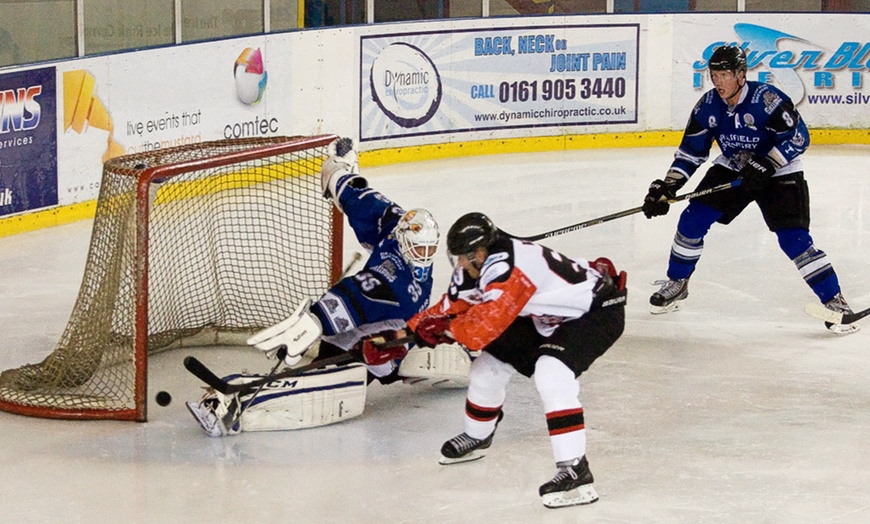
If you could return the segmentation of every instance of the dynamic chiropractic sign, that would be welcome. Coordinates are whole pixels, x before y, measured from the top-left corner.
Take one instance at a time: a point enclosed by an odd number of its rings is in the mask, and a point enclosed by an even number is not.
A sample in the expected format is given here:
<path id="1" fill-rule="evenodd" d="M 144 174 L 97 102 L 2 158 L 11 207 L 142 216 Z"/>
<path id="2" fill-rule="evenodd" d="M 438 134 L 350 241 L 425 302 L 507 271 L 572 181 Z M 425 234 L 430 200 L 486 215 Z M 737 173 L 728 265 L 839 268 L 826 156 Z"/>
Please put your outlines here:
<path id="1" fill-rule="evenodd" d="M 361 141 L 448 133 L 527 128 L 637 123 L 637 105 L 639 24 L 614 24 L 602 25 L 536 26 L 372 35 L 361 37 L 360 118 Z"/>
<path id="2" fill-rule="evenodd" d="M 56 205 L 58 192 L 57 181 L 56 90 L 56 70 L 52 67 L 0 75 L 0 216 Z"/>
<path id="3" fill-rule="evenodd" d="M 691 104 L 712 86 L 707 68 L 707 61 L 716 47 L 725 44 L 737 44 L 747 51 L 748 79 L 774 84 L 790 96 L 810 126 L 831 127 L 870 127 L 870 90 L 865 88 L 865 82 L 870 76 L 870 39 L 870 26 L 866 17 L 851 19 L 849 24 L 836 23 L 833 17 L 828 24 L 823 15 L 816 14 L 812 16 L 790 15 L 754 16 L 751 23 L 739 21 L 727 25 L 718 21 L 711 27 L 703 17 L 693 24 L 681 24 L 674 37 L 674 122 L 684 121 Z M 837 31 L 819 31 L 820 27 L 835 27 Z"/>

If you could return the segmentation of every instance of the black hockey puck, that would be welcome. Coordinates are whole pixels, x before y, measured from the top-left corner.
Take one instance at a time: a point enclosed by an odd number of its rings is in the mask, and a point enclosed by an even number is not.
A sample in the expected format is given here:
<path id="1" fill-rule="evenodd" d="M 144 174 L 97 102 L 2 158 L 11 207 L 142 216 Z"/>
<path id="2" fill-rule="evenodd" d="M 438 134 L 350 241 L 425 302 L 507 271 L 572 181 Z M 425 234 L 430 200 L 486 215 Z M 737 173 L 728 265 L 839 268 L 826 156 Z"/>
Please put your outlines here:
<path id="1" fill-rule="evenodd" d="M 155 399 L 158 405 L 163 406 L 167 406 L 171 403 L 172 399 L 171 395 L 166 391 L 159 391 L 156 395 Z"/>

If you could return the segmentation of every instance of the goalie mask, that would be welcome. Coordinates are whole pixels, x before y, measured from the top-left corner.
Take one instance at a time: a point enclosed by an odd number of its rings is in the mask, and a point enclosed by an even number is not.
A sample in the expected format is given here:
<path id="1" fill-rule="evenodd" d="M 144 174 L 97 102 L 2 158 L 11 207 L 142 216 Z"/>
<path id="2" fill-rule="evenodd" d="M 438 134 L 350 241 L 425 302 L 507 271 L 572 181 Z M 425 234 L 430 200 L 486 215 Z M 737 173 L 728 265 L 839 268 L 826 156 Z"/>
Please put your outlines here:
<path id="1" fill-rule="evenodd" d="M 424 209 L 414 209 L 405 213 L 398 222 L 393 233 L 399 244 L 402 256 L 411 267 L 415 280 L 423 281 L 429 278 L 434 257 L 436 253 L 440 236 L 437 223 L 431 213 Z"/>

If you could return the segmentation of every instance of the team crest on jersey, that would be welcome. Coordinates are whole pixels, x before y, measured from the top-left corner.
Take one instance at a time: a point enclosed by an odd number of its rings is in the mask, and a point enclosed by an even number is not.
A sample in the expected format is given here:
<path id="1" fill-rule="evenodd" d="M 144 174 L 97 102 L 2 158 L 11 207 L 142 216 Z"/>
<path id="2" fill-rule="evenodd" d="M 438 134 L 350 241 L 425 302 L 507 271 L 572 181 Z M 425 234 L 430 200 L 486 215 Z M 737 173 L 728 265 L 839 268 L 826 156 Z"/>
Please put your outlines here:
<path id="1" fill-rule="evenodd" d="M 745 126 L 750 128 L 756 131 L 754 115 L 748 113 L 743 116 L 743 121 Z"/>
<path id="2" fill-rule="evenodd" d="M 763 97 L 765 106 L 765 112 L 768 114 L 772 114 L 775 109 L 779 106 L 782 100 L 779 96 L 770 90 L 769 90 L 764 93 Z"/>
<path id="3" fill-rule="evenodd" d="M 343 333 L 351 330 L 351 324 L 349 320 L 343 317 L 331 317 L 337 333 Z"/>
<path id="4" fill-rule="evenodd" d="M 791 141 L 794 146 L 798 148 L 801 148 L 805 146 L 806 139 L 805 138 L 802 134 L 798 133 L 792 137 Z"/>
<path id="5" fill-rule="evenodd" d="M 395 264 L 392 260 L 387 259 L 380 264 L 371 268 L 371 272 L 372 271 L 376 272 L 381 275 L 385 278 L 390 282 L 394 282 L 396 278 L 397 268 Z"/>
<path id="6" fill-rule="evenodd" d="M 708 126 L 709 128 L 713 128 L 717 127 L 717 121 L 715 116 L 711 114 L 708 118 Z"/>
<path id="7" fill-rule="evenodd" d="M 329 314 L 333 314 L 338 309 L 339 305 L 337 300 L 332 298 L 326 298 L 325 296 L 321 303 L 327 310 Z"/>
<path id="8" fill-rule="evenodd" d="M 758 87 L 752 94 L 751 100 L 751 104 L 757 104 L 770 90 L 768 84 L 763 84 L 758 86 Z"/>

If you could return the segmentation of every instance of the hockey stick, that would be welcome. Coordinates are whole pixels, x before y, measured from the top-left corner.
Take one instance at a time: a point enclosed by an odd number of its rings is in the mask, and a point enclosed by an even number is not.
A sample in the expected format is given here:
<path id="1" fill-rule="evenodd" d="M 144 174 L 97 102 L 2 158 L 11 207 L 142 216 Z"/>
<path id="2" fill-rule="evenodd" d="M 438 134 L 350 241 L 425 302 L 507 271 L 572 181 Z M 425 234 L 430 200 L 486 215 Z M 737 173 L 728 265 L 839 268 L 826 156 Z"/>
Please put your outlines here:
<path id="1" fill-rule="evenodd" d="M 184 365 L 186 369 L 210 387 L 223 394 L 230 394 L 244 392 L 261 386 L 275 380 L 296 376 L 312 370 L 323 368 L 332 365 L 338 365 L 357 361 L 349 352 L 331 357 L 325 358 L 297 368 L 289 368 L 267 377 L 249 382 L 236 384 L 230 383 L 219 377 L 204 364 L 193 356 L 187 356 L 184 360 Z M 284 361 L 279 360 L 278 367 Z"/>
<path id="2" fill-rule="evenodd" d="M 586 221 L 547 232 L 525 237 L 513 235 L 506 233 L 511 237 L 519 240 L 532 241 L 540 240 L 560 235 L 628 216 L 641 212 L 644 206 L 640 206 Z M 684 194 L 668 200 L 668 203 L 673 203 L 685 200 L 690 200 L 702 196 L 732 188 L 740 185 L 742 181 L 738 179 L 728 183 L 726 183 L 702 190 Z"/>
<path id="3" fill-rule="evenodd" d="M 807 303 L 804 309 L 806 313 L 812 317 L 834 324 L 850 324 L 870 315 L 870 308 L 859 311 L 849 314 L 833 311 L 818 303 Z"/>
<path id="4" fill-rule="evenodd" d="M 286 346 L 281 346 L 277 351 L 278 361 L 275 366 L 265 378 L 242 384 L 231 384 L 219 377 L 200 361 L 192 356 L 186 357 L 183 362 L 186 369 L 212 388 L 224 394 L 231 394 L 249 390 L 257 387 L 261 389 L 267 383 L 277 379 L 296 375 L 312 369 L 316 369 L 334 364 L 343 364 L 355 360 L 352 356 L 345 354 L 321 360 L 299 368 L 285 370 L 284 372 L 275 373 L 282 363 L 287 351 Z M 351 260 L 345 267 L 338 280 L 342 279 L 348 275 L 358 261 L 362 258 L 362 253 L 354 252 Z M 258 389 L 254 396 L 259 393 Z"/>
<path id="5" fill-rule="evenodd" d="M 276 353 L 276 357 L 278 361 L 267 376 L 263 379 L 264 381 L 254 392 L 245 404 L 241 406 L 241 407 L 228 427 L 232 429 L 241 418 L 243 414 L 251 405 L 262 390 L 267 384 L 275 379 L 275 375 L 279 368 L 282 364 L 284 359 L 287 355 L 287 346 L 280 346 Z"/>
<path id="6" fill-rule="evenodd" d="M 351 261 L 346 265 L 343 271 L 337 280 L 343 280 L 351 271 L 354 267 L 357 262 L 362 258 L 362 254 L 358 251 L 353 253 Z"/>
<path id="7" fill-rule="evenodd" d="M 350 353 L 347 352 L 315 361 L 307 365 L 296 368 L 289 368 L 276 373 L 272 373 L 268 376 L 260 379 L 244 383 L 230 383 L 218 376 L 199 360 L 192 356 L 185 357 L 183 364 L 187 370 L 215 390 L 225 395 L 244 392 L 256 388 L 261 387 L 275 380 L 297 376 L 313 370 L 321 369 L 331 365 L 341 365 L 359 361 Z M 407 336 L 384 343 L 381 347 L 385 349 L 404 344 L 413 341 L 414 336 Z M 284 359 L 280 359 L 275 369 L 282 363 Z"/>

